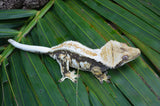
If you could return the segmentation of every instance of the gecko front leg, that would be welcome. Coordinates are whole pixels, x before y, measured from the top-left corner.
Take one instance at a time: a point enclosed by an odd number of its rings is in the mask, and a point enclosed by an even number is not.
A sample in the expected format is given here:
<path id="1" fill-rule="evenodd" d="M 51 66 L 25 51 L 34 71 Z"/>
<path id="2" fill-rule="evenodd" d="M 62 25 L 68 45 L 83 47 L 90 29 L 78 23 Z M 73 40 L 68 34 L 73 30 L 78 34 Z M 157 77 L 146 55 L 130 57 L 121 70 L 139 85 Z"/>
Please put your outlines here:
<path id="1" fill-rule="evenodd" d="M 94 66 L 91 70 L 92 74 L 101 82 L 99 83 L 103 83 L 103 81 L 108 82 L 106 83 L 110 83 L 109 78 L 110 80 L 110 76 L 105 75 L 107 74 L 107 72 L 103 73 L 101 72 L 103 72 L 100 67 L 96 66 Z"/>
<path id="2" fill-rule="evenodd" d="M 60 66 L 62 77 L 59 81 L 59 82 L 63 82 L 67 77 L 69 79 L 73 82 L 77 82 L 77 79 L 75 78 L 78 78 L 78 75 L 74 74 L 77 72 L 73 71 L 69 71 L 69 68 L 70 56 L 66 54 L 59 54 L 57 59 L 56 57 L 56 59 Z"/>

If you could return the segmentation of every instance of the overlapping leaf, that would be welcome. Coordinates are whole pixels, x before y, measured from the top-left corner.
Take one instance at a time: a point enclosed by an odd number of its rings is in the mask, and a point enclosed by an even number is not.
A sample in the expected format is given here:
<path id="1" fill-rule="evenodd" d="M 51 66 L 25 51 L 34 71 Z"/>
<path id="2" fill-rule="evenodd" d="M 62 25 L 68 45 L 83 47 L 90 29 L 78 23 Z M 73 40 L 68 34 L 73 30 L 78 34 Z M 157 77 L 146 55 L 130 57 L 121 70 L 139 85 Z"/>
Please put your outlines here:
<path id="1" fill-rule="evenodd" d="M 13 37 L 19 33 L 17 30 L 9 29 L 0 29 L 0 38 Z"/>
<path id="2" fill-rule="evenodd" d="M 21 18 L 29 17 L 35 15 L 37 11 L 35 10 L 19 10 L 15 9 L 13 10 L 7 10 L 3 11 L 5 10 L 0 10 L 0 20 L 14 19 Z"/>

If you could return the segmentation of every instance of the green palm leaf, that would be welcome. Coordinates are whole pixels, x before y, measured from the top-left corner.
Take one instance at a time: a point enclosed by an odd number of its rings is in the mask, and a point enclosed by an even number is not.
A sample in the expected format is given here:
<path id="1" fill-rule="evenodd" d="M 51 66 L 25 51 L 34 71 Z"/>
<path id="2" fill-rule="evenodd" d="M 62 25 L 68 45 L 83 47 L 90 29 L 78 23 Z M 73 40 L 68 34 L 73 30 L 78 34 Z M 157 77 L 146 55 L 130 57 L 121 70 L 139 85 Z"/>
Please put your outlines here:
<path id="1" fill-rule="evenodd" d="M 0 100 L 2 105 L 70 105 L 83 105 L 87 106 L 92 105 L 98 106 L 107 105 L 160 105 L 160 81 L 158 75 L 159 75 L 160 63 L 159 61 L 160 57 L 159 53 L 160 49 L 159 29 L 160 25 L 158 24 L 160 19 L 158 10 L 159 8 L 155 2 L 149 1 L 154 5 L 150 6 L 146 5 L 147 1 L 143 0 L 142 1 L 136 0 L 131 1 L 125 0 L 116 0 L 112 1 L 106 0 L 64 0 L 66 1 L 58 0 L 51 0 L 46 6 L 39 11 L 33 10 L 12 10 L 0 11 L 0 14 L 6 14 L 0 17 L 0 42 L 1 51 L 0 60 L 1 64 L 0 73 Z M 112 76 L 110 85 L 106 83 L 100 84 L 98 80 L 90 73 L 79 70 L 80 77 L 77 84 L 72 83 L 69 79 L 61 83 L 57 82 L 61 77 L 60 69 L 57 62 L 47 55 L 35 54 L 26 52 L 16 49 L 10 45 L 6 46 L 7 39 L 11 37 L 18 41 L 23 43 L 51 47 L 68 40 L 76 40 L 89 47 L 94 48 L 99 48 L 111 39 L 126 43 L 129 45 L 136 46 L 142 50 L 142 56 L 118 69 L 113 70 L 109 70 L 109 74 Z"/>

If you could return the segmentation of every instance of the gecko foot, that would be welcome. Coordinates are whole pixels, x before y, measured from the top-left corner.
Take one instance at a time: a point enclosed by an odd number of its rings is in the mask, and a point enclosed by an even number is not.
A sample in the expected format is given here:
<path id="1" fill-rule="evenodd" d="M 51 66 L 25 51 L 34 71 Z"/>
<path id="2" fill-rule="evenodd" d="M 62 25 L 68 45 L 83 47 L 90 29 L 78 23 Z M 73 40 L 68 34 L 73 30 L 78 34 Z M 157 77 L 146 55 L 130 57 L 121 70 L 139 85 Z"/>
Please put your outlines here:
<path id="1" fill-rule="evenodd" d="M 77 81 L 78 76 L 79 77 L 76 73 L 75 75 L 75 71 L 70 72 L 70 71 L 66 73 L 65 73 L 63 77 L 59 80 L 59 82 L 63 82 L 66 78 L 70 79 L 72 82 L 76 83 Z"/>
<path id="2" fill-rule="evenodd" d="M 98 78 L 101 84 L 102 82 L 103 84 L 103 80 L 104 81 L 108 83 L 110 83 L 110 80 L 108 80 L 112 77 L 111 76 L 107 76 L 105 72 L 104 74 L 103 74 L 100 76 Z"/>

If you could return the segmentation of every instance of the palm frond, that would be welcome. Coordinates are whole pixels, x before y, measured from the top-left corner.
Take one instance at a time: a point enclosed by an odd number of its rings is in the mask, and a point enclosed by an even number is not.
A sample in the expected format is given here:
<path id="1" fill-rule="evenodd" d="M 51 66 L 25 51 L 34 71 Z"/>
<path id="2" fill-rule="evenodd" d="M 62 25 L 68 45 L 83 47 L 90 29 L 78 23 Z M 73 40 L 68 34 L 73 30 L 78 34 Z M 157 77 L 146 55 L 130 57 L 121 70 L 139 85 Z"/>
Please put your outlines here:
<path id="1" fill-rule="evenodd" d="M 34 10 L 6 10 L 0 11 L 0 42 L 0 53 L 1 51 L 0 60 L 1 64 L 0 75 L 0 83 L 1 81 L 0 90 L 0 101 L 1 105 L 75 105 L 83 105 L 87 106 L 92 105 L 98 106 L 107 105 L 160 105 L 160 81 L 159 77 L 160 61 L 160 50 L 159 21 L 160 17 L 159 12 L 159 8 L 155 1 L 159 0 L 152 1 L 140 0 L 131 0 L 133 1 L 123 0 L 67 0 L 64 1 L 60 0 L 51 0 L 45 7 L 38 11 Z M 61 77 L 60 69 L 58 63 L 50 57 L 46 55 L 35 54 L 26 52 L 16 49 L 10 45 L 6 46 L 7 39 L 11 37 L 20 42 L 27 44 L 40 45 L 50 47 L 57 45 L 68 40 L 76 40 L 89 47 L 94 48 L 99 48 L 111 39 L 126 43 L 129 45 L 135 46 L 141 49 L 142 55 L 135 60 L 117 69 L 109 70 L 109 74 L 112 76 L 110 85 L 106 83 L 100 84 L 99 82 L 92 74 L 79 70 L 80 77 L 77 84 L 72 83 L 69 79 L 61 83 L 57 82 Z M 147 3 L 151 3 L 153 5 L 148 5 Z"/>

